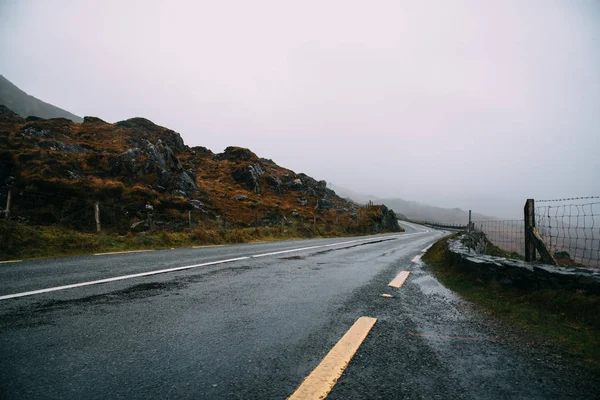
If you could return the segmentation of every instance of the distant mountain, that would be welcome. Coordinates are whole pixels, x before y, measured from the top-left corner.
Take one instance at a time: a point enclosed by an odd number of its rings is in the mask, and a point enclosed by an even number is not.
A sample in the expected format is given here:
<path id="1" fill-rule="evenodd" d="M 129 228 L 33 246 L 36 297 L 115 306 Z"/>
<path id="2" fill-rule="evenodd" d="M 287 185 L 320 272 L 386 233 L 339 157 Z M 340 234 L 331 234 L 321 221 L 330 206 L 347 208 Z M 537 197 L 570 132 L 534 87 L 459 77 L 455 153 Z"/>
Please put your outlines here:
<path id="1" fill-rule="evenodd" d="M 367 195 L 356 192 L 341 186 L 336 185 L 328 182 L 328 187 L 335 191 L 340 197 L 344 198 L 349 199 L 360 204 L 365 204 L 369 202 L 369 201 L 373 201 L 377 200 L 377 197 L 371 195 Z"/>
<path id="2" fill-rule="evenodd" d="M 75 122 L 83 122 L 83 118 L 55 106 L 42 101 L 24 92 L 3 76 L 0 74 L 0 105 L 4 105 L 11 110 L 23 117 L 34 116 L 42 118 L 66 118 Z"/>
<path id="3" fill-rule="evenodd" d="M 370 195 L 366 195 L 358 193 L 336 185 L 329 185 L 341 197 L 348 198 L 359 203 L 364 204 L 371 201 L 377 204 L 384 204 L 394 210 L 398 216 L 403 215 L 412 220 L 419 221 L 430 221 L 449 224 L 462 224 L 466 225 L 468 221 L 468 211 L 457 208 L 443 208 L 429 205 L 414 201 L 409 201 L 398 198 L 389 198 L 383 199 Z M 493 220 L 497 218 L 477 213 L 472 213 L 472 220 L 476 221 Z"/>
<path id="4" fill-rule="evenodd" d="M 375 202 L 385 204 L 396 211 L 405 215 L 411 220 L 420 221 L 430 221 L 448 224 L 455 224 L 466 225 L 468 222 L 468 212 L 459 208 L 443 208 L 429 205 L 413 201 L 407 201 L 402 199 L 395 198 L 391 199 L 379 199 Z M 495 220 L 497 218 L 473 212 L 472 217 L 473 221 Z"/>

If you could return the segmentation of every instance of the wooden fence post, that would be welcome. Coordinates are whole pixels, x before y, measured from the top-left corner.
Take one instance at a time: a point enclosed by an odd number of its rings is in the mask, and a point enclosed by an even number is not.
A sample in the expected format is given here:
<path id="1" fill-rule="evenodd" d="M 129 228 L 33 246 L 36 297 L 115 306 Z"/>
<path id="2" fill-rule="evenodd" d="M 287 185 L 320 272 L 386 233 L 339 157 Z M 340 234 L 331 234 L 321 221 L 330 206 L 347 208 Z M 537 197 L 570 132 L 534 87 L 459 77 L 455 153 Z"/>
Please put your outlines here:
<path id="1" fill-rule="evenodd" d="M 188 213 L 188 219 L 189 229 L 192 230 L 192 221 L 191 210 L 189 210 Z"/>
<path id="2" fill-rule="evenodd" d="M 5 211 L 5 219 L 8 219 L 10 215 L 11 198 L 12 194 L 12 190 L 10 189 L 8 190 L 6 206 Z"/>
<path id="3" fill-rule="evenodd" d="M 533 240 L 532 241 L 533 230 L 535 227 L 535 216 L 534 199 L 527 199 L 526 203 L 524 207 L 524 219 L 525 249 L 525 262 L 531 262 L 535 261 L 536 257 L 536 253 L 535 244 Z"/>
<path id="4" fill-rule="evenodd" d="M 96 226 L 96 232 L 101 232 L 100 212 L 99 207 L 99 202 L 95 202 L 94 205 L 94 214 Z"/>

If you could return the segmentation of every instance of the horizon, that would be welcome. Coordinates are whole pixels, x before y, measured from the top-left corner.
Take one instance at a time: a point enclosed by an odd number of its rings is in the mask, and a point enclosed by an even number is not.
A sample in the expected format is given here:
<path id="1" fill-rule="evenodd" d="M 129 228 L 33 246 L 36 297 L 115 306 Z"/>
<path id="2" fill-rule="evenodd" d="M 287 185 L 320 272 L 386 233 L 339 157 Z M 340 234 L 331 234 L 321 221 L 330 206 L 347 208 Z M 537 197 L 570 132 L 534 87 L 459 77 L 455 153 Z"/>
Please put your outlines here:
<path id="1" fill-rule="evenodd" d="M 278 164 L 359 193 L 383 198 L 399 198 L 445 208 L 458 208 L 498 217 L 518 216 L 526 198 L 561 198 L 600 194 L 600 162 L 595 154 L 600 145 L 597 129 L 600 125 L 600 3 L 592 1 L 571 3 L 557 1 L 509 2 L 482 5 L 476 2 L 426 3 L 386 2 L 365 7 L 352 2 L 288 5 L 266 0 L 250 5 L 233 1 L 226 4 L 142 2 L 61 2 L 7 1 L 0 3 L 2 23 L 0 73 L 30 95 L 80 116 L 96 116 L 111 123 L 138 116 L 179 132 L 188 146 L 205 146 L 216 153 L 228 146 L 242 146 Z M 61 20 L 59 26 L 44 21 Z"/>

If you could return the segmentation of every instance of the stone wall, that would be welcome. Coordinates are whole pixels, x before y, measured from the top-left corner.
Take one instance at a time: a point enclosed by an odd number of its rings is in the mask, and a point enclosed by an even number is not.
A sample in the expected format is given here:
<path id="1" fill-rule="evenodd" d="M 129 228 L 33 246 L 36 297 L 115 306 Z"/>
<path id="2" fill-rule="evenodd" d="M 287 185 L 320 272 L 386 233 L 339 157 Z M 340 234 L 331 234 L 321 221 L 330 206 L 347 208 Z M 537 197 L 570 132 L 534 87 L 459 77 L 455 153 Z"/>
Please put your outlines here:
<path id="1" fill-rule="evenodd" d="M 481 279 L 486 281 L 495 280 L 504 285 L 528 290 L 543 289 L 562 289 L 583 290 L 589 293 L 600 294 L 600 270 L 591 268 L 554 267 L 556 266 L 533 263 L 527 263 L 522 261 L 478 254 L 467 248 L 462 242 L 462 237 L 454 240 L 449 240 L 447 250 L 452 258 L 454 265 L 464 271 L 478 275 Z"/>

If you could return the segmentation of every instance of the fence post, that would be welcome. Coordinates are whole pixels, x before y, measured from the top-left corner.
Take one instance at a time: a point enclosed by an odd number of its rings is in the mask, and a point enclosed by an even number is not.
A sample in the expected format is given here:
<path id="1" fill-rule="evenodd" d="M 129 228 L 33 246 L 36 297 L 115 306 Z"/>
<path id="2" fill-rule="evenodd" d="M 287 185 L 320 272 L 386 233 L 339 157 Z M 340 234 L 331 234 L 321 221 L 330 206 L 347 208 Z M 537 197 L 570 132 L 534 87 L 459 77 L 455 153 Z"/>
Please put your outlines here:
<path id="1" fill-rule="evenodd" d="M 6 206 L 5 211 L 5 219 L 8 219 L 10 215 L 11 198 L 12 194 L 12 190 L 10 189 L 8 190 Z"/>
<path id="2" fill-rule="evenodd" d="M 192 221 L 191 210 L 189 210 L 188 213 L 188 220 L 189 228 L 191 231 L 192 227 Z"/>
<path id="3" fill-rule="evenodd" d="M 473 248 L 472 243 L 472 212 L 473 211 L 469 210 L 468 222 L 467 233 L 468 231 L 468 236 L 469 250 L 471 250 Z"/>
<path id="4" fill-rule="evenodd" d="M 533 230 L 535 227 L 535 216 L 534 199 L 527 199 L 526 203 L 524 207 L 524 217 L 525 249 L 525 262 L 531 262 L 535 261 L 536 257 L 536 253 L 535 244 L 532 238 Z"/>
<path id="5" fill-rule="evenodd" d="M 100 213 L 99 206 L 99 202 L 95 202 L 94 205 L 94 214 L 96 226 L 96 232 L 101 232 Z"/>

